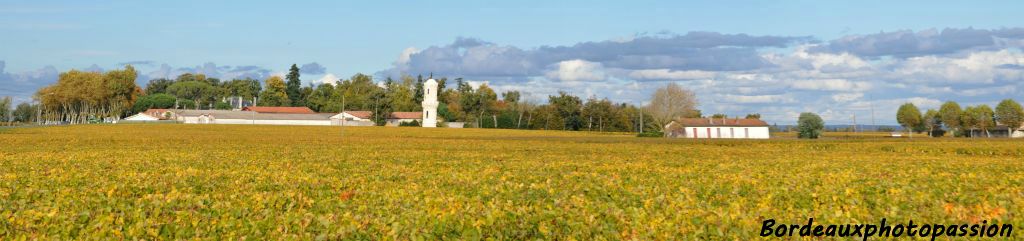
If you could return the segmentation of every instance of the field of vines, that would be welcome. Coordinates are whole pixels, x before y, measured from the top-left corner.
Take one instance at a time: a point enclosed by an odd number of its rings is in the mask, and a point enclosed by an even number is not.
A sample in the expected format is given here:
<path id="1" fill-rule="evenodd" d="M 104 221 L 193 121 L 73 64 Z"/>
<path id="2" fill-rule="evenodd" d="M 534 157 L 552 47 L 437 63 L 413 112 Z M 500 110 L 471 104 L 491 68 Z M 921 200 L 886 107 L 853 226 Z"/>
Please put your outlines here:
<path id="1" fill-rule="evenodd" d="M 800 223 L 812 218 L 821 223 L 876 223 L 883 217 L 892 222 L 967 223 L 984 221 L 1024 225 L 1024 140 L 931 138 L 837 138 L 817 140 L 676 140 L 581 132 L 425 128 L 256 126 L 155 124 L 151 125 L 89 125 L 35 128 L 0 129 L 0 240 L 48 239 L 98 239 L 403 240 L 555 240 L 756 240 L 763 220 L 772 218 L 782 223 Z"/>

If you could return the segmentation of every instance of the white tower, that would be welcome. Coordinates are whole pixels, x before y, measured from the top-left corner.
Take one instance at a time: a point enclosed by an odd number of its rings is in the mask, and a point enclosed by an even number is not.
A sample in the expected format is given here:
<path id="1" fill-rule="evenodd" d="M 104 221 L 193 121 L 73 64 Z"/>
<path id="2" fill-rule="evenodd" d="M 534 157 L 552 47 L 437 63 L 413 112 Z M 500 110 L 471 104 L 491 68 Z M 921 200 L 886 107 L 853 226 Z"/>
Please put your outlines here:
<path id="1" fill-rule="evenodd" d="M 421 123 L 423 127 L 437 127 L 437 108 L 439 104 L 437 100 L 438 84 L 434 79 L 428 79 L 424 84 L 424 96 L 422 106 L 423 111 L 422 116 L 423 119 Z"/>

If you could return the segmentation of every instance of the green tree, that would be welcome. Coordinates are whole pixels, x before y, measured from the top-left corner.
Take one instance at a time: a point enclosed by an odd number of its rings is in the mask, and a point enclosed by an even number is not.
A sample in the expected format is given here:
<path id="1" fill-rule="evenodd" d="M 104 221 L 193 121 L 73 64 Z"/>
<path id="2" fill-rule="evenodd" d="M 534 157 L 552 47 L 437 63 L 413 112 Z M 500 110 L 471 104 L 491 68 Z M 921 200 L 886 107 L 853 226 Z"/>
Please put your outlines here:
<path id="1" fill-rule="evenodd" d="M 422 76 L 423 75 L 418 75 L 416 79 L 416 81 L 413 87 L 415 95 L 414 96 L 414 102 L 417 103 L 422 103 L 422 102 L 424 98 L 424 82 L 425 82 Z"/>
<path id="2" fill-rule="evenodd" d="M 422 108 L 420 104 L 415 101 L 415 94 L 413 88 L 415 80 L 412 76 L 402 76 L 399 82 L 391 82 L 391 84 L 387 86 L 387 99 L 391 102 L 389 103 L 393 111 L 405 112 L 408 111 L 418 111 Z"/>
<path id="3" fill-rule="evenodd" d="M 961 107 L 957 102 L 951 101 L 947 101 L 941 105 L 938 115 L 943 124 L 948 129 L 954 133 L 954 135 L 958 135 L 962 126 L 961 119 L 962 113 L 963 111 Z"/>
<path id="4" fill-rule="evenodd" d="M 758 119 L 758 121 L 761 117 L 761 114 L 757 113 L 753 113 L 751 114 L 747 114 L 745 117 L 745 119 Z"/>
<path id="5" fill-rule="evenodd" d="M 139 98 L 134 104 L 132 108 L 133 113 L 139 113 L 151 108 L 173 108 L 175 104 L 176 97 L 169 94 L 161 93 L 157 93 L 159 94 L 146 95 Z"/>
<path id="6" fill-rule="evenodd" d="M 265 89 L 261 93 L 256 104 L 260 106 L 290 106 L 291 103 L 286 92 L 287 87 L 282 78 L 275 76 L 273 76 L 265 80 Z"/>
<path id="7" fill-rule="evenodd" d="M 939 114 L 939 112 L 934 109 L 927 110 L 922 119 L 923 126 L 927 130 L 930 137 L 935 137 L 937 133 L 936 132 L 940 129 L 942 124 L 941 117 Z"/>
<path id="8" fill-rule="evenodd" d="M 27 103 L 18 104 L 13 113 L 15 121 L 24 123 L 35 122 L 36 116 L 38 109 L 38 105 L 35 105 Z"/>
<path id="9" fill-rule="evenodd" d="M 495 115 L 497 99 L 497 94 L 486 84 L 481 84 L 477 89 L 475 94 L 475 98 L 476 102 L 474 106 L 477 113 L 478 126 L 482 127 L 482 120 L 484 115 L 491 115 L 492 119 L 492 124 L 496 125 L 497 121 L 497 117 Z"/>
<path id="10" fill-rule="evenodd" d="M 596 131 L 604 131 L 613 129 L 613 125 L 612 123 L 617 110 L 613 104 L 607 99 L 598 99 L 591 96 L 583 105 L 581 116 L 586 119 L 587 129 L 592 131 L 596 129 Z"/>
<path id="11" fill-rule="evenodd" d="M 320 84 L 308 95 L 305 102 L 307 107 L 317 112 L 340 112 L 342 102 L 333 100 L 340 99 L 340 93 L 336 91 L 334 86 L 330 84 Z"/>
<path id="12" fill-rule="evenodd" d="M 820 137 L 824 129 L 824 122 L 821 117 L 816 114 L 808 112 L 803 112 L 805 113 L 801 113 L 798 119 L 798 131 L 799 129 L 798 137 L 804 139 L 816 139 Z"/>
<path id="13" fill-rule="evenodd" d="M 521 95 L 519 91 L 516 91 L 510 90 L 503 93 L 502 94 L 502 98 L 505 103 L 516 103 L 520 101 Z"/>
<path id="14" fill-rule="evenodd" d="M 974 116 L 975 124 L 974 126 L 979 129 L 986 134 L 986 137 L 991 137 L 990 128 L 995 127 L 994 112 L 988 105 L 983 104 L 974 108 L 974 113 L 971 115 Z"/>
<path id="15" fill-rule="evenodd" d="M 724 119 L 729 117 L 725 114 L 717 113 L 715 114 L 714 114 L 709 118 L 718 119 Z"/>
<path id="16" fill-rule="evenodd" d="M 173 84 L 167 88 L 167 93 L 175 96 L 179 98 L 191 100 L 195 104 L 195 108 L 198 108 L 211 99 L 213 99 L 216 92 L 215 87 L 203 81 L 180 81 Z"/>
<path id="17" fill-rule="evenodd" d="M 569 94 L 563 91 L 559 91 L 557 96 L 549 96 L 549 105 L 553 107 L 557 116 L 562 119 L 562 130 L 578 130 L 582 127 L 583 121 L 580 119 L 582 102 L 580 98 Z"/>
<path id="18" fill-rule="evenodd" d="M 226 90 L 226 95 L 229 97 L 240 97 L 246 100 L 251 100 L 259 94 L 262 90 L 262 88 L 259 81 L 251 78 L 244 79 L 234 79 L 229 81 L 223 82 L 223 86 Z"/>
<path id="19" fill-rule="evenodd" d="M 905 103 L 899 107 L 896 118 L 899 124 L 909 131 L 907 132 L 912 139 L 913 136 L 913 128 L 914 128 L 922 124 L 922 118 L 920 110 L 912 103 Z"/>
<path id="20" fill-rule="evenodd" d="M 234 107 L 229 103 L 225 102 L 218 102 L 214 104 L 214 109 L 219 110 L 230 110 Z"/>
<path id="21" fill-rule="evenodd" d="M 166 93 L 166 89 L 175 82 L 174 80 L 162 78 L 156 79 L 151 79 L 146 86 L 145 91 L 146 94 L 149 95 L 161 93 Z"/>
<path id="22" fill-rule="evenodd" d="M 973 130 L 975 130 L 979 122 L 976 107 L 968 106 L 961 111 L 959 121 L 961 129 L 968 132 L 961 134 L 965 136 L 973 137 Z"/>
<path id="23" fill-rule="evenodd" d="M 198 106 L 194 101 L 186 99 L 179 99 L 177 102 L 177 106 L 182 109 L 194 109 Z"/>
<path id="24" fill-rule="evenodd" d="M 358 73 L 347 80 L 341 82 L 336 89 L 341 94 L 331 100 L 340 103 L 344 100 L 345 110 L 373 110 L 383 106 L 381 101 L 387 101 L 386 96 L 385 89 L 374 83 L 372 76 Z"/>
<path id="25" fill-rule="evenodd" d="M 1003 99 L 997 106 L 995 110 L 995 119 L 1000 123 L 1008 127 L 1010 136 L 1024 124 L 1024 108 L 1017 102 L 1011 99 Z"/>
<path id="26" fill-rule="evenodd" d="M 192 81 L 196 81 L 203 82 L 209 84 L 209 82 L 207 82 L 207 77 L 203 74 L 198 74 L 187 73 L 179 75 L 176 79 L 176 82 Z"/>
<path id="27" fill-rule="evenodd" d="M 287 81 L 286 94 L 289 100 L 286 106 L 304 106 L 304 103 L 302 103 L 303 97 L 301 94 L 301 90 L 300 69 L 294 64 L 290 67 L 289 72 L 286 76 Z"/>
<path id="28" fill-rule="evenodd" d="M 6 124 L 13 121 L 14 117 L 12 107 L 12 100 L 10 96 L 6 96 L 0 99 L 0 123 Z"/>

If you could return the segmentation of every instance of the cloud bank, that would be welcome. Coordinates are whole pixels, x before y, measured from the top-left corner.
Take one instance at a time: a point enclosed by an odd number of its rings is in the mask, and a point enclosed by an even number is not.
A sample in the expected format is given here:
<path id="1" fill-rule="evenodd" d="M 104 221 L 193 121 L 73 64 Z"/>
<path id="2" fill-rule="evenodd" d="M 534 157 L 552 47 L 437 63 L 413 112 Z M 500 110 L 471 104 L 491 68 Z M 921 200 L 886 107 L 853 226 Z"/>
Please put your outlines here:
<path id="1" fill-rule="evenodd" d="M 865 118 L 874 114 L 876 123 L 894 124 L 895 107 L 906 102 L 918 104 L 922 108 L 935 108 L 944 100 L 955 100 L 967 105 L 986 104 L 992 105 L 1004 98 L 1021 98 L 1024 88 L 1024 28 L 982 29 L 962 29 L 948 28 L 943 30 L 900 31 L 845 36 L 838 39 L 823 41 L 801 36 L 760 36 L 706 32 L 694 32 L 678 35 L 638 36 L 630 39 L 587 42 L 566 46 L 543 46 L 530 49 L 498 44 L 474 38 L 458 38 L 448 45 L 406 48 L 390 68 L 377 72 L 380 77 L 404 74 L 428 74 L 461 77 L 490 84 L 499 90 L 518 89 L 528 93 L 527 97 L 542 101 L 548 95 L 562 90 L 586 97 L 604 97 L 628 103 L 642 104 L 653 90 L 669 82 L 675 82 L 694 90 L 702 101 L 701 109 L 706 113 L 724 113 L 734 117 L 757 112 L 770 122 L 793 123 L 800 112 L 809 111 L 821 113 L 832 124 L 852 124 L 856 115 L 860 124 L 873 122 Z"/>

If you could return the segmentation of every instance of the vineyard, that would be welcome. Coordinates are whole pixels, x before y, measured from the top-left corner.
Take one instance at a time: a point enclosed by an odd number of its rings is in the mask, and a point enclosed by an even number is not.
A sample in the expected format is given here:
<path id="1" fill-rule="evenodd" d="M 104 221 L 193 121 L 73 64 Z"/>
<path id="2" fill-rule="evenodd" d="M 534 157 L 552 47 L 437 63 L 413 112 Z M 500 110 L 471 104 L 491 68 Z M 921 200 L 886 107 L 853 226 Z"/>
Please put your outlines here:
<path id="1" fill-rule="evenodd" d="M 813 140 L 673 140 L 617 134 L 579 132 L 361 127 L 357 128 L 276 126 L 168 125 L 90 125 L 0 130 L 0 239 L 271 239 L 434 240 L 438 239 L 683 240 L 748 240 L 757 238 L 762 220 L 775 219 L 782 223 L 800 223 L 812 218 L 821 223 L 869 223 L 886 217 L 891 222 L 968 223 L 983 221 L 1024 225 L 1024 141 L 1003 139 L 929 138 L 899 139 L 866 137 Z"/>

